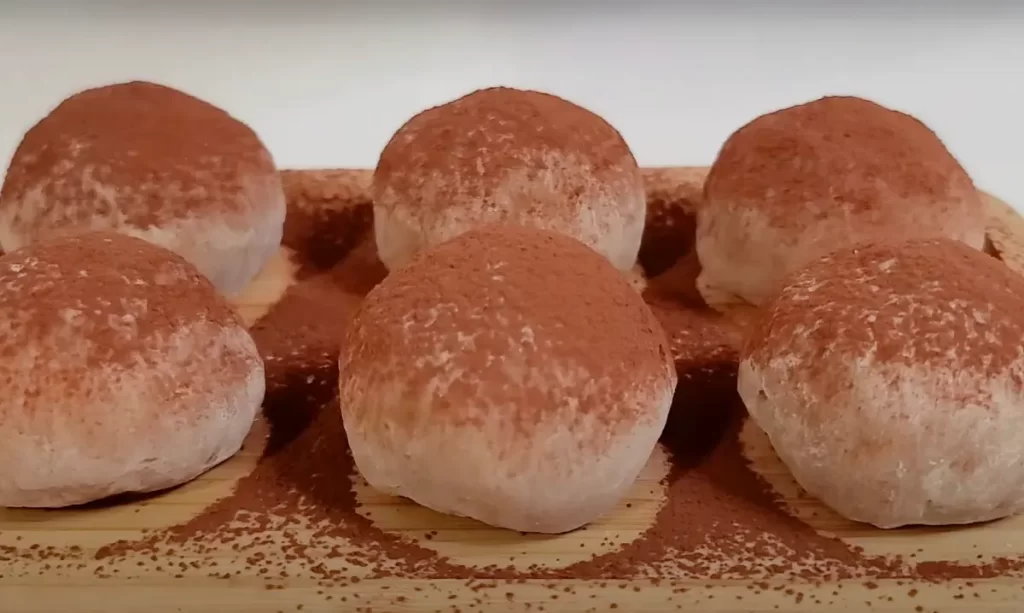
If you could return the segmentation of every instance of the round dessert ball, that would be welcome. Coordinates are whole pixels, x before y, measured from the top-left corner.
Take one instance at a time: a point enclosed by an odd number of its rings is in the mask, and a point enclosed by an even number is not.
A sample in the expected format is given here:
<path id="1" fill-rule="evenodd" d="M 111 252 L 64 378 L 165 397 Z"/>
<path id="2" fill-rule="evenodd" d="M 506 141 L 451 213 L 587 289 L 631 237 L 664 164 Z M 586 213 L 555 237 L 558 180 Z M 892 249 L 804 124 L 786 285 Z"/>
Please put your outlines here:
<path id="1" fill-rule="evenodd" d="M 10 163 L 0 196 L 0 248 L 8 253 L 38 240 L 78 231 L 111 230 L 138 237 L 178 253 L 199 269 L 224 295 L 238 294 L 255 276 L 280 246 L 285 214 L 284 192 L 271 156 L 251 128 L 216 107 L 177 90 L 146 82 L 127 82 L 79 92 L 64 101 L 25 134 Z"/>
<path id="2" fill-rule="evenodd" d="M 205 277 L 181 257 L 145 241 L 105 230 L 40 241 L 0 258 L 0 410 L 0 507 L 59 507 L 85 503 L 118 494 L 157 491 L 187 482 L 237 453 L 253 423 L 265 391 L 264 368 L 254 342 L 238 317 Z"/>
<path id="3" fill-rule="evenodd" d="M 828 97 L 758 117 L 731 135 L 721 149 L 705 181 L 705 203 L 697 214 L 696 249 L 703 269 L 697 285 L 709 304 L 748 303 L 761 306 L 768 301 L 787 275 L 833 249 L 868 241 L 945 237 L 959 240 L 976 249 L 983 248 L 985 215 L 983 204 L 969 176 L 930 129 L 913 117 L 857 97 Z"/>
<path id="4" fill-rule="evenodd" d="M 593 250 L 560 233 L 513 225 L 490 225 L 476 228 L 419 255 L 371 291 L 349 325 L 340 353 L 340 405 L 354 463 L 370 485 L 389 494 L 404 496 L 436 511 L 473 518 L 494 526 L 528 532 L 559 533 L 578 528 L 605 513 L 627 492 L 652 452 L 666 421 L 677 379 L 664 332 L 646 304 L 618 271 Z"/>
<path id="5" fill-rule="evenodd" d="M 763 324 L 745 345 L 739 371 L 738 389 L 749 411 L 800 485 L 845 517 L 881 527 L 979 522 L 1014 514 L 1024 506 L 1024 280 L 997 260 L 954 240 L 944 238 L 873 244 L 839 250 L 809 265 L 790 278 L 766 312 Z"/>
<path id="6" fill-rule="evenodd" d="M 626 272 L 635 264 L 644 228 L 646 204 L 641 173 L 631 152 L 621 135 L 601 117 L 566 100 L 544 93 L 506 88 L 483 89 L 414 116 L 397 131 L 381 154 L 372 181 L 376 240 L 381 260 L 391 271 L 405 264 L 417 251 L 441 243 L 477 226 L 490 223 L 519 224 L 560 232 L 579 240 L 605 256 L 617 268 Z"/>

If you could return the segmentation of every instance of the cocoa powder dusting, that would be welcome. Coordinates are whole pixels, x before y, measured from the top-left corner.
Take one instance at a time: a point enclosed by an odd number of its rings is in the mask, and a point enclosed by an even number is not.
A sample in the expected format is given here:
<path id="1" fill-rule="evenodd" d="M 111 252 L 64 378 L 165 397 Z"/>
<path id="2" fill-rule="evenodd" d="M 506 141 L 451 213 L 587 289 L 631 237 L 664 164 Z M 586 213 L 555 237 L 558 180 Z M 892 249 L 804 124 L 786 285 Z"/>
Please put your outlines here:
<path id="1" fill-rule="evenodd" d="M 823 602 L 801 590 L 835 580 L 940 582 L 1022 574 L 1022 560 L 1007 557 L 973 564 L 871 555 L 836 538 L 822 535 L 786 511 L 778 496 L 744 459 L 739 434 L 747 415 L 735 392 L 738 346 L 735 330 L 700 304 L 694 292 L 679 291 L 680 279 L 695 279 L 694 259 L 686 257 L 659 279 L 652 279 L 645 297 L 668 334 L 680 381 L 662 444 L 672 463 L 663 483 L 666 495 L 650 526 L 637 538 L 612 551 L 560 567 L 514 565 L 511 561 L 475 567 L 445 557 L 430 548 L 444 533 L 419 542 L 402 533 L 383 530 L 361 509 L 337 403 L 337 339 L 365 295 L 386 273 L 375 257 L 371 228 L 361 239 L 327 271 L 323 254 L 309 253 L 309 241 L 288 244 L 307 273 L 252 329 L 267 365 L 266 431 L 255 430 L 250 445 L 266 437 L 265 452 L 252 472 L 238 481 L 235 491 L 186 523 L 101 548 L 94 557 L 60 548 L 16 544 L 0 548 L 0 567 L 17 575 L 20 561 L 53 561 L 52 572 L 91 568 L 98 577 L 125 577 L 147 572 L 233 580 L 241 575 L 262 580 L 269 589 L 285 588 L 295 582 L 319 582 L 321 598 L 354 607 L 362 594 L 380 593 L 383 582 L 361 590 L 363 582 L 397 576 L 429 580 L 414 590 L 396 596 L 392 606 L 409 606 L 404 600 L 431 594 L 449 610 L 495 603 L 530 608 L 516 592 L 522 585 L 550 585 L 549 609 L 569 599 L 586 599 L 579 583 L 569 592 L 558 580 L 579 578 L 604 591 L 623 586 L 613 606 L 604 594 L 594 610 L 629 609 L 628 598 L 649 586 L 668 585 L 675 609 L 692 600 L 695 585 L 725 581 L 747 582 L 755 595 L 787 589 L 792 602 L 817 607 Z M 429 581 L 464 579 L 469 589 L 449 596 Z M 217 565 L 227 551 L 245 563 L 244 571 Z M 916 589 L 903 588 L 912 599 Z M 331 593 L 343 585 L 348 591 Z"/>
<path id="2" fill-rule="evenodd" d="M 862 244 L 858 247 L 838 250 L 808 265 L 790 279 L 777 298 L 758 333 L 751 336 L 746 348 L 753 354 L 760 354 L 772 340 L 801 338 L 815 355 L 800 375 L 809 379 L 820 378 L 829 361 L 821 359 L 822 349 L 852 358 L 871 353 L 878 364 L 939 367 L 993 377 L 1008 370 L 1019 356 L 1020 340 L 1024 335 L 1024 278 L 996 259 L 948 238 Z M 801 328 L 800 313 L 814 312 L 818 322 L 814 329 Z M 796 345 L 786 350 L 798 356 Z M 875 291 L 865 292 L 863 287 L 872 287 Z"/>
<path id="3" fill-rule="evenodd" d="M 454 379 L 436 401 L 435 417 L 453 425 L 481 422 L 481 407 L 507 406 L 508 425 L 524 433 L 566 405 L 558 392 L 561 381 L 538 383 L 509 379 L 509 363 L 526 372 L 568 365 L 588 380 L 608 382 L 604 386 L 576 397 L 575 413 L 596 417 L 615 436 L 651 419 L 651 409 L 622 401 L 633 394 L 633 380 L 665 386 L 671 371 L 665 334 L 652 314 L 623 276 L 595 251 L 563 234 L 518 226 L 496 224 L 473 229 L 444 244 L 419 254 L 406 266 L 392 273 L 363 300 L 344 339 L 340 357 L 346 374 L 345 388 L 358 388 L 362 381 L 394 382 L 413 398 L 431 388 L 438 377 Z M 367 414 L 358 406 L 347 413 L 359 429 L 371 430 L 379 425 L 376 414 Z M 403 420 L 393 415 L 385 420 L 391 438 L 404 428 Z M 432 364 L 430 358 L 438 351 L 449 356 L 443 363 Z M 397 368 L 411 368 L 399 378 L 389 376 Z M 463 337 L 474 339 L 467 347 Z M 410 419 L 409 428 L 420 428 Z"/>
<path id="4" fill-rule="evenodd" d="M 733 133 L 723 145 L 706 179 L 705 194 L 708 199 L 732 204 L 764 202 L 759 210 L 781 228 L 828 216 L 834 207 L 847 207 L 851 213 L 862 214 L 871 211 L 880 216 L 887 202 L 936 201 L 935 212 L 969 201 L 973 219 L 984 209 L 971 179 L 935 133 L 916 118 L 858 97 L 831 96 L 759 116 Z"/>
<path id="5" fill-rule="evenodd" d="M 198 214 L 213 214 L 227 222 L 240 215 L 259 215 L 249 210 L 267 205 L 251 195 L 260 190 L 280 191 L 280 184 L 271 156 L 253 130 L 221 109 L 178 90 L 153 83 L 137 81 L 86 89 L 67 98 L 26 133 L 12 158 L 0 195 L 0 202 L 13 204 L 32 198 L 30 210 L 14 211 L 12 223 L 34 232 L 37 220 L 82 222 L 98 217 L 118 218 L 120 224 L 144 229 Z M 36 188 L 42 190 L 42 199 L 31 195 Z"/>
<path id="6" fill-rule="evenodd" d="M 28 345 L 48 340 L 55 330 L 75 325 L 79 334 L 89 333 L 91 367 L 117 365 L 138 359 L 143 345 L 155 338 L 171 334 L 183 327 L 205 321 L 227 326 L 242 326 L 242 320 L 202 274 L 183 257 L 139 239 L 104 230 L 67 236 L 27 246 L 0 258 L 0 310 L 4 321 L 17 322 L 4 338 L 0 351 L 20 352 Z M 30 308 L 31 304 L 45 304 L 47 308 Z"/>
<path id="7" fill-rule="evenodd" d="M 390 220 L 380 227 L 387 239 L 381 256 L 390 268 L 401 266 L 413 252 L 444 241 L 476 225 L 499 222 L 557 230 L 578 239 L 607 257 L 622 270 L 632 267 L 646 207 L 641 172 L 625 140 L 611 125 L 594 113 L 558 97 L 544 93 L 500 87 L 481 90 L 417 114 L 398 129 L 383 150 L 374 170 L 371 192 L 375 211 Z"/>
<path id="8" fill-rule="evenodd" d="M 227 345 L 201 345 L 196 339 L 199 326 L 210 340 L 225 330 L 245 334 L 241 318 L 197 269 L 178 255 L 139 239 L 111 232 L 99 231 L 66 236 L 30 245 L 0 258 L 0 320 L 6 324 L 0 347 L 0 385 L 10 393 L 19 395 L 21 401 L 8 403 L 0 417 L 0 425 L 9 434 L 32 435 L 48 431 L 51 444 L 60 437 L 47 423 L 53 419 L 80 425 L 78 442 L 89 440 L 100 448 L 111 444 L 111 439 L 94 427 L 98 416 L 64 410 L 69 397 L 88 406 L 120 378 L 148 372 L 149 388 L 141 398 L 168 398 L 164 411 L 193 423 L 196 404 L 172 402 L 182 394 L 179 388 L 187 380 L 193 394 L 217 398 L 223 385 L 241 385 L 260 367 L 251 351 Z M 174 337 L 184 335 L 195 350 L 215 348 L 219 354 L 212 360 L 195 359 L 168 377 L 161 374 L 167 367 L 166 353 L 173 350 Z M 157 423 L 137 426 L 136 437 L 148 432 Z M 91 374 L 107 372 L 107 380 L 99 384 Z M 35 362 L 25 362 L 26 353 L 35 356 Z"/>
<path id="9" fill-rule="evenodd" d="M 490 192 L 512 171 L 523 170 L 536 172 L 554 163 L 584 162 L 594 176 L 610 182 L 634 175 L 639 179 L 639 170 L 632 154 L 618 131 L 598 115 L 554 95 L 533 91 L 496 87 L 477 91 L 417 114 L 400 127 L 381 153 L 374 175 L 374 190 L 390 189 L 416 200 L 418 206 L 429 209 L 450 206 L 452 193 L 470 193 L 479 198 L 491 198 Z M 423 184 L 439 177 L 447 179 L 439 184 L 433 184 L 429 193 L 419 193 Z M 471 177 L 474 183 L 463 183 Z M 572 200 L 564 198 L 564 205 Z"/>

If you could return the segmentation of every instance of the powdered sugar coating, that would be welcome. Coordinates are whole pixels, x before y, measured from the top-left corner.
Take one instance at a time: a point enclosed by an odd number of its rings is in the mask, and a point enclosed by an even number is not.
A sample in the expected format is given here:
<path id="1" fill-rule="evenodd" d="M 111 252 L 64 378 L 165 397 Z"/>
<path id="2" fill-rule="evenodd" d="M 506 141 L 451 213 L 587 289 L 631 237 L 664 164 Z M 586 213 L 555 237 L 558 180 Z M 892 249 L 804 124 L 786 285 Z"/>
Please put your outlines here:
<path id="1" fill-rule="evenodd" d="M 179 91 L 152 83 L 129 82 L 86 90 L 68 98 L 26 133 L 11 161 L 0 196 L 0 247 L 8 253 L 38 240 L 78 231 L 113 230 L 147 240 L 182 255 L 213 281 L 218 289 L 229 296 L 241 291 L 279 247 L 285 215 L 284 193 L 271 156 L 250 128 L 218 108 Z"/>
<path id="2" fill-rule="evenodd" d="M 997 260 L 949 238 L 868 245 L 837 251 L 793 275 L 772 303 L 758 332 L 748 339 L 740 366 L 739 389 L 748 409 L 799 483 L 844 516 L 888 528 L 910 524 L 950 524 L 986 521 L 1024 510 L 1024 301 L 1024 280 Z"/>
<path id="3" fill-rule="evenodd" d="M 54 507 L 85 503 L 119 493 L 155 491 L 186 482 L 237 453 L 262 401 L 265 387 L 262 359 L 240 319 L 196 269 L 177 255 L 138 239 L 106 231 L 42 241 L 0 258 L 0 386 L 0 506 Z"/>
<path id="4" fill-rule="evenodd" d="M 405 264 L 416 253 L 475 227 L 491 223 L 513 223 L 561 232 L 580 240 L 608 258 L 619 270 L 628 270 L 635 264 L 644 228 L 646 202 L 641 173 L 625 141 L 613 127 L 592 112 L 549 94 L 505 88 L 493 88 L 478 91 L 415 116 L 399 129 L 382 152 L 374 174 L 373 192 L 376 239 L 382 261 L 392 270 Z"/>
<path id="5" fill-rule="evenodd" d="M 723 145 L 704 183 L 706 204 L 698 212 L 696 246 L 703 269 L 697 285 L 710 304 L 740 301 L 760 305 L 768 301 L 787 275 L 833 249 L 866 241 L 938 237 L 954 238 L 980 250 L 984 242 L 985 208 L 970 178 L 934 132 L 913 117 L 856 97 L 828 97 L 764 115 L 737 130 Z"/>
<path id="6" fill-rule="evenodd" d="M 362 475 L 376 488 L 408 497 L 437 511 L 473 517 L 492 525 L 526 531 L 564 533 L 600 516 L 622 497 L 645 464 L 663 428 L 677 379 L 665 335 L 654 315 L 619 272 L 588 247 L 561 234 L 518 226 L 483 226 L 418 255 L 409 265 L 392 273 L 365 298 L 344 339 L 339 360 L 341 406 L 353 456 Z"/>

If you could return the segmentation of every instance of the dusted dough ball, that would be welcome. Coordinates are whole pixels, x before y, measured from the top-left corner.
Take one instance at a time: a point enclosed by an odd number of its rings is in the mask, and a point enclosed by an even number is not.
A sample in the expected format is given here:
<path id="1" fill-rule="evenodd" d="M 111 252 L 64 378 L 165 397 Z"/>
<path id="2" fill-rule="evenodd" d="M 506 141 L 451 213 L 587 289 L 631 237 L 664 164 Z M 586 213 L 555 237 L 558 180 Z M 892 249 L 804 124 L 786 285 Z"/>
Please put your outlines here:
<path id="1" fill-rule="evenodd" d="M 939 237 L 958 239 L 979 250 L 984 245 L 985 210 L 971 179 L 932 131 L 913 117 L 856 97 L 829 97 L 761 116 L 734 133 L 724 144 L 705 181 L 705 205 L 699 210 L 695 245 L 703 268 L 697 284 L 706 301 L 713 305 L 743 302 L 763 306 L 780 287 L 785 276 L 834 249 L 865 241 Z"/>
<path id="2" fill-rule="evenodd" d="M 1024 281 L 997 260 L 952 239 L 931 239 L 839 250 L 792 276 L 768 309 L 761 329 L 746 343 L 739 372 L 739 390 L 752 418 L 766 432 L 777 453 L 803 487 L 845 517 L 887 528 L 911 524 L 958 524 L 990 520 L 1019 512 L 1024 506 Z"/>
<path id="3" fill-rule="evenodd" d="M 574 237 L 605 256 L 617 269 L 628 271 L 636 262 L 644 227 L 647 203 L 638 165 L 621 135 L 599 116 L 565 100 L 543 93 L 505 88 L 484 89 L 414 116 L 396 132 L 381 154 L 372 182 L 376 239 L 381 260 L 391 271 L 403 265 L 419 250 L 441 243 L 479 225 L 496 222 L 524 225 L 556 231 Z"/>
<path id="4" fill-rule="evenodd" d="M 643 301 L 622 276 L 593 250 L 562 234 L 518 226 L 487 226 L 469 231 L 418 256 L 371 291 L 350 324 L 340 352 L 340 404 L 354 461 L 369 484 L 387 493 L 404 496 L 437 511 L 474 518 L 495 526 L 530 532 L 559 533 L 577 528 L 604 514 L 625 495 L 648 460 L 666 422 L 677 378 L 663 329 Z"/>
<path id="5" fill-rule="evenodd" d="M 188 481 L 237 453 L 252 425 L 265 393 L 264 367 L 253 340 L 236 314 L 203 276 L 179 256 L 142 240 L 110 232 L 95 232 L 37 242 L 0 258 L 0 424 L 0 507 L 56 507 L 81 504 L 118 494 L 162 490 Z"/>
<path id="6" fill-rule="evenodd" d="M 280 246 L 285 214 L 284 192 L 270 154 L 250 128 L 218 108 L 179 91 L 151 83 L 131 82 L 86 90 L 68 98 L 27 132 L 12 159 L 0 195 L 0 247 L 8 253 L 38 240 L 85 230 L 112 230 L 138 237 L 176 252 L 197 267 L 222 293 L 233 295 L 244 289 Z"/>

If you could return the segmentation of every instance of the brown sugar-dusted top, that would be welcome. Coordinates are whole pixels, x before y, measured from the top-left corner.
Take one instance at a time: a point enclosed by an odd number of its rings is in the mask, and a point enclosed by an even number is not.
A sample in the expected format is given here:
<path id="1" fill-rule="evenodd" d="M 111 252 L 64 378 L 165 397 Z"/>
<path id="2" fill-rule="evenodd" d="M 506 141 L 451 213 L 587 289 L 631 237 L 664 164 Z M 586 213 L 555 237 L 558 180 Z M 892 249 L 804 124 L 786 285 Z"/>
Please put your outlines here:
<path id="1" fill-rule="evenodd" d="M 392 273 L 365 297 L 342 343 L 340 362 L 346 385 L 369 385 L 401 377 L 411 398 L 430 393 L 434 416 L 458 423 L 475 423 L 490 407 L 505 406 L 516 413 L 510 421 L 525 429 L 538 422 L 539 414 L 565 406 L 566 389 L 579 399 L 576 414 L 598 417 L 611 431 L 656 417 L 639 413 L 655 408 L 615 400 L 658 387 L 675 375 L 664 330 L 628 281 L 595 252 L 575 240 L 557 233 L 510 225 L 493 225 L 477 228 L 417 256 L 408 266 Z M 347 409 L 356 413 L 363 407 L 353 406 Z M 419 402 L 409 401 L 410 412 Z"/>
<path id="2" fill-rule="evenodd" d="M 378 236 L 384 262 L 391 268 L 407 259 L 416 246 L 390 244 L 396 241 L 412 241 L 428 245 L 440 243 L 469 228 L 486 223 L 514 223 L 561 231 L 595 248 L 622 270 L 634 264 L 645 217 L 643 180 L 635 159 L 619 132 L 598 115 L 564 99 L 540 92 L 498 87 L 478 91 L 420 113 L 401 126 L 382 151 L 373 178 L 373 198 L 378 219 Z"/>
<path id="3" fill-rule="evenodd" d="M 828 387 L 830 378 L 823 371 L 837 367 L 833 356 L 847 362 L 860 359 L 889 366 L 926 367 L 987 377 L 999 376 L 1024 357 L 1024 279 L 999 261 L 952 239 L 930 239 L 901 242 L 882 242 L 834 252 L 793 275 L 768 310 L 762 325 L 744 346 L 744 357 L 763 366 L 772 354 L 792 357 L 791 376 Z"/>
<path id="4" fill-rule="evenodd" d="M 917 200 L 936 203 L 938 214 L 948 207 L 961 207 L 966 200 L 976 213 L 982 209 L 972 180 L 931 129 L 912 116 L 857 97 L 835 96 L 827 97 L 760 116 L 736 131 L 724 144 L 706 180 L 705 191 L 707 199 L 756 207 L 776 225 L 796 228 L 842 209 L 852 214 L 868 214 L 883 219 L 891 208 L 894 215 L 900 212 L 894 201 L 910 202 Z"/>
<path id="5" fill-rule="evenodd" d="M 85 372 L 104 372 L 158 365 L 168 345 L 174 347 L 176 334 L 191 326 L 208 326 L 212 329 L 245 332 L 241 319 L 205 277 L 178 255 L 139 239 L 109 232 L 91 232 L 36 243 L 0 257 L 0 386 L 44 389 L 59 386 L 70 395 Z M 186 373 L 189 385 L 199 390 L 205 380 L 219 379 L 215 385 L 227 385 L 249 375 L 256 365 L 246 351 L 223 351 L 216 372 Z M 20 359 L 27 352 L 34 353 L 40 365 L 32 370 L 32 381 L 26 380 Z M 164 373 L 170 386 L 184 383 L 178 372 Z M 172 353 L 197 351 L 199 347 L 184 345 L 171 349 Z"/>
<path id="6" fill-rule="evenodd" d="M 262 208 L 277 204 L 272 194 L 281 190 L 271 156 L 251 128 L 221 109 L 178 90 L 153 83 L 135 81 L 88 89 L 66 99 L 26 133 L 11 161 L 0 196 L 3 221 L 16 234 L 32 234 L 36 227 L 85 222 L 97 216 L 114 220 L 114 226 L 128 226 L 144 229 L 191 216 L 215 216 L 232 226 L 241 223 L 236 216 L 259 215 Z"/>

